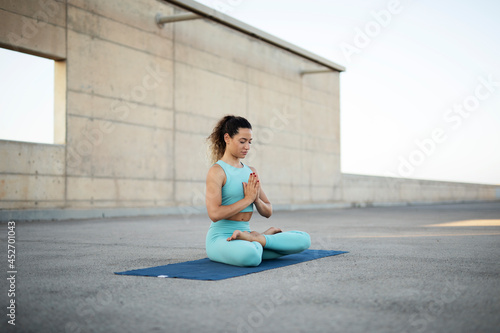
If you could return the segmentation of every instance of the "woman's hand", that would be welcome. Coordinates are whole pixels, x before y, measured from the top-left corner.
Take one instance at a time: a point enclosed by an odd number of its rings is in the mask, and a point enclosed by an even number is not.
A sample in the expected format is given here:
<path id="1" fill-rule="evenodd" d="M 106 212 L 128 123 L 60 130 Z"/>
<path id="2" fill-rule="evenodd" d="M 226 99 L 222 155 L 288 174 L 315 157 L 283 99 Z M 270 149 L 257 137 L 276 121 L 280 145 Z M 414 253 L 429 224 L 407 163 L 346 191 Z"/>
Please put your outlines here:
<path id="1" fill-rule="evenodd" d="M 251 168 L 253 172 L 249 178 L 255 181 L 257 185 L 256 184 L 257 193 L 254 201 L 253 201 L 260 215 L 265 216 L 263 217 L 269 218 L 272 214 L 272 206 L 263 189 L 262 190 L 262 185 L 258 176 L 257 171 L 253 168 Z"/>
<path id="2" fill-rule="evenodd" d="M 255 202 L 259 197 L 260 193 L 260 183 L 256 174 L 257 173 L 251 173 L 249 177 L 248 183 L 243 182 L 244 191 L 244 195 L 246 199 L 247 198 L 251 200 L 251 202 Z"/>

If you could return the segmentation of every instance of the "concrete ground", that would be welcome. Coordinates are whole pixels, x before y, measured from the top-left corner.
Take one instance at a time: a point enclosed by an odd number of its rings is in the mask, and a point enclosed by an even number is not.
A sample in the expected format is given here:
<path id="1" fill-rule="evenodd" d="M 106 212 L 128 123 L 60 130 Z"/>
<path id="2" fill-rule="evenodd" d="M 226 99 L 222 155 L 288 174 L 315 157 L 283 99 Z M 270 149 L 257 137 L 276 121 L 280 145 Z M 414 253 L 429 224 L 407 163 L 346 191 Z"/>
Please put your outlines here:
<path id="1" fill-rule="evenodd" d="M 202 281 L 114 275 L 113 272 L 204 258 L 204 239 L 209 223 L 207 217 L 195 215 L 67 221 L 21 222 L 16 223 L 16 327 L 7 324 L 7 294 L 9 286 L 5 277 L 0 284 L 2 317 L 1 332 L 301 332 L 500 332 L 500 226 L 428 226 L 434 224 L 467 220 L 500 220 L 500 207 L 498 203 L 487 203 L 297 211 L 278 211 L 271 219 L 255 218 L 252 222 L 253 229 L 262 231 L 270 225 L 307 231 L 312 235 L 312 248 L 350 251 L 346 254 L 221 281 Z M 7 252 L 7 223 L 1 223 L 2 250 Z M 9 271 L 5 253 L 2 271 Z"/>

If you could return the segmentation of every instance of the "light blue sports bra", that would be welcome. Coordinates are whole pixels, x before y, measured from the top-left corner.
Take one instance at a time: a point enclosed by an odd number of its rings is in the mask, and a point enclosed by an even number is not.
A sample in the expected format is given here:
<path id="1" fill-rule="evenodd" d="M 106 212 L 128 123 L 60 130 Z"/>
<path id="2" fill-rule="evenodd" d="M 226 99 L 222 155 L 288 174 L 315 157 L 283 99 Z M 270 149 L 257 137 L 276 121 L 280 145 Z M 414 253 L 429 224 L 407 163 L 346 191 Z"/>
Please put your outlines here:
<path id="1" fill-rule="evenodd" d="M 222 189 L 222 205 L 230 205 L 244 198 L 243 182 L 248 182 L 250 174 L 253 172 L 248 166 L 240 162 L 242 164 L 242 168 L 237 168 L 226 163 L 220 160 L 215 163 L 223 168 L 226 176 L 226 181 Z M 253 212 L 253 203 L 252 203 L 240 212 Z"/>

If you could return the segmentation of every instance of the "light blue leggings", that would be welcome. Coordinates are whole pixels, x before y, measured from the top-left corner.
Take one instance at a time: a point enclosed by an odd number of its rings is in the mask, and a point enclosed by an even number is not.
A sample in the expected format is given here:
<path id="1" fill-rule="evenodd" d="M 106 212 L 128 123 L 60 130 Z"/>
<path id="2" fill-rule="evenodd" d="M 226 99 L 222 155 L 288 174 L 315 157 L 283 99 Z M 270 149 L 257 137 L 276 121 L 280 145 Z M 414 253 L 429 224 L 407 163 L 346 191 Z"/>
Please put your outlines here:
<path id="1" fill-rule="evenodd" d="M 250 232 L 249 223 L 241 221 L 221 220 L 217 222 L 212 222 L 206 237 L 206 252 L 210 260 L 237 266 L 258 266 L 262 260 L 278 258 L 282 256 L 301 252 L 309 248 L 310 244 L 310 237 L 307 233 L 300 231 L 289 231 L 271 235 L 264 235 L 266 239 L 266 244 L 264 248 L 259 242 L 252 242 L 241 240 L 226 241 L 231 236 L 235 230 L 246 231 Z"/>

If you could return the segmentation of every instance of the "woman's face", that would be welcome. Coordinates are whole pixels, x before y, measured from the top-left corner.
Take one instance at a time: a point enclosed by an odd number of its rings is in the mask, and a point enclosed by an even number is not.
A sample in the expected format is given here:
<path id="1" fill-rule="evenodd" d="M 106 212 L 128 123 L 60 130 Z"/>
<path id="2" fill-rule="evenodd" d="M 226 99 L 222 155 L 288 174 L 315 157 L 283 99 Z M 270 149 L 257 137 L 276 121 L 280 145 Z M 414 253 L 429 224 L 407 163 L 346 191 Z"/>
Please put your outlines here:
<path id="1" fill-rule="evenodd" d="M 250 149 L 250 147 L 252 140 L 252 130 L 248 128 L 239 128 L 238 132 L 231 138 L 227 133 L 225 134 L 226 148 L 232 155 L 238 158 L 245 158 Z"/>

